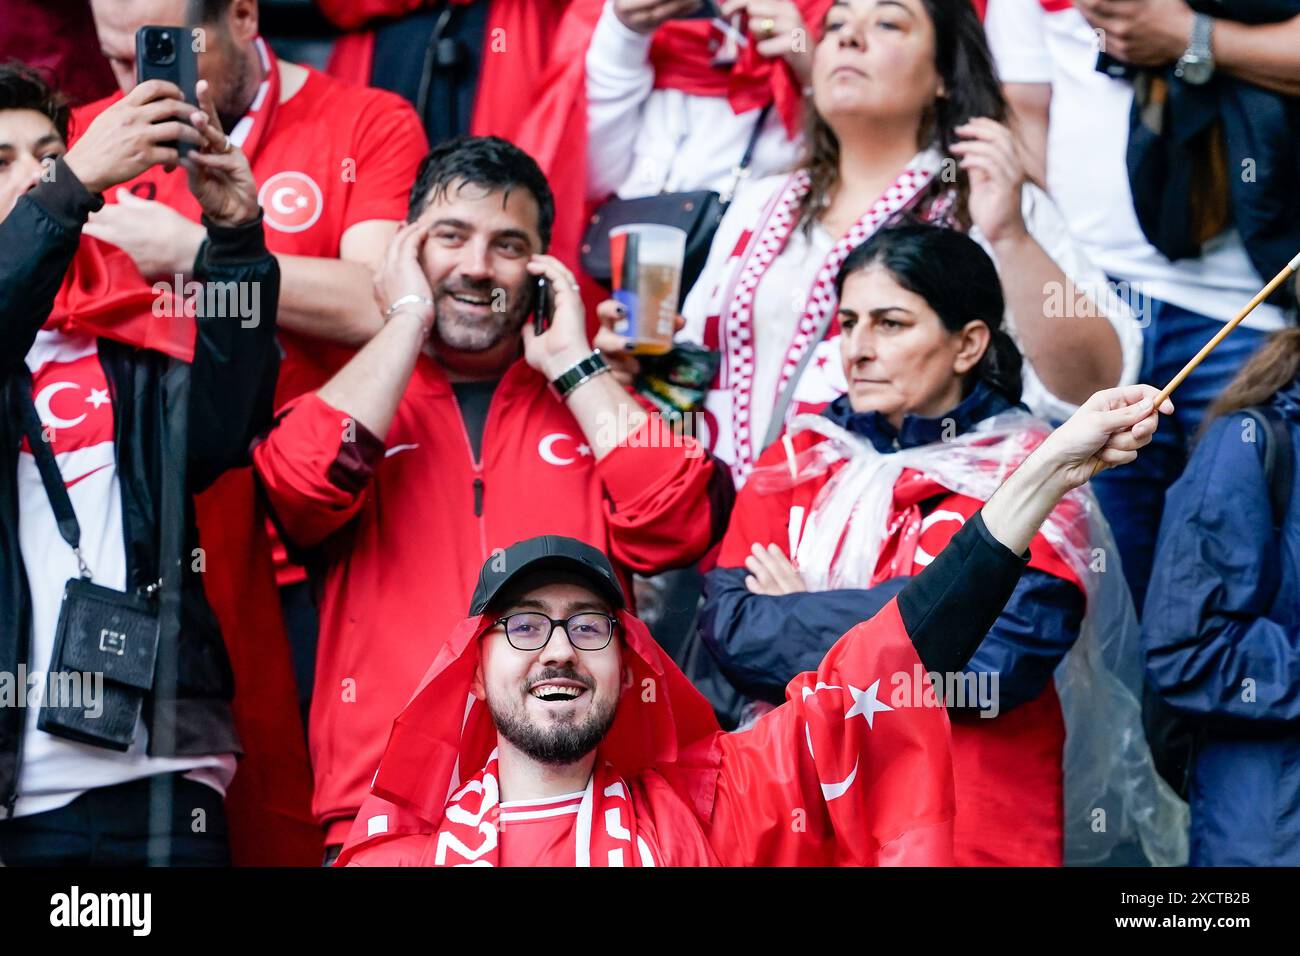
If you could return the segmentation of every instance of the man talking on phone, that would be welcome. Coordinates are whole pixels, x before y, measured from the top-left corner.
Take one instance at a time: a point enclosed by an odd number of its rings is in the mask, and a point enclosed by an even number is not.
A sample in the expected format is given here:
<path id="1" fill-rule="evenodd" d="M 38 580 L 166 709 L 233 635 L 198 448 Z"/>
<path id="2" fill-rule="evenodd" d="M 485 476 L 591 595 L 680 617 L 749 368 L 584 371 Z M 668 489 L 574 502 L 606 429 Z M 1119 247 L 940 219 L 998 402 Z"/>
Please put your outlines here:
<path id="1" fill-rule="evenodd" d="M 555 214 L 551 191 L 536 162 L 512 144 L 494 137 L 470 137 L 442 143 L 425 158 L 411 193 L 408 220 L 388 247 L 371 309 L 385 320 L 383 329 L 324 386 L 288 405 L 254 455 L 255 468 L 286 541 L 312 553 L 322 572 L 321 632 L 309 736 L 315 779 L 315 815 L 324 828 L 328 859 L 336 854 L 365 795 L 394 719 L 454 624 L 479 567 L 518 539 L 547 533 L 574 537 L 607 551 L 629 594 L 631 572 L 650 574 L 695 562 L 721 535 L 731 503 L 730 480 L 693 439 L 679 437 L 619 386 L 588 338 L 584 309 L 573 274 L 546 251 Z M 547 280 L 554 309 L 541 334 L 531 320 L 537 279 Z"/>

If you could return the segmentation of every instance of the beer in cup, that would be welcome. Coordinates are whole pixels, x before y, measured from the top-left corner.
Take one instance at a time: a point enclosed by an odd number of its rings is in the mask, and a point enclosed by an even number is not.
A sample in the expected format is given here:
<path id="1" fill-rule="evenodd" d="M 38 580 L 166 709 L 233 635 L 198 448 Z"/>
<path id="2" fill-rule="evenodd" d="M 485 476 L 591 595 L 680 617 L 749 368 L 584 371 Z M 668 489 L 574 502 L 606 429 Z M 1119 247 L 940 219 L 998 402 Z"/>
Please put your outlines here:
<path id="1" fill-rule="evenodd" d="M 613 330 L 634 342 L 633 352 L 643 354 L 663 354 L 671 350 L 685 249 L 686 232 L 679 228 L 657 224 L 628 224 L 610 230 L 613 295 L 626 311 Z"/>

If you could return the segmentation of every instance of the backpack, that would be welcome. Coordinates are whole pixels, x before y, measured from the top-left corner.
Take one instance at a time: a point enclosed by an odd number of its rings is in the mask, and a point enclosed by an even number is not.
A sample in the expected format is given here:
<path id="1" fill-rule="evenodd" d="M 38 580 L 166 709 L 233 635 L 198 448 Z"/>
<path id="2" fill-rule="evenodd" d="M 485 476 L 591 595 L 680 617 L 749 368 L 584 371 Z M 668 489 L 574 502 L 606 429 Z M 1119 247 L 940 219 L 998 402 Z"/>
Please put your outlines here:
<path id="1" fill-rule="evenodd" d="M 1187 799 L 1195 753 L 1205 731 L 1199 719 L 1186 714 L 1169 705 L 1148 685 L 1144 683 L 1142 705 L 1143 726 L 1156 768 L 1162 777 L 1183 799 Z M 1254 421 L 1262 438 L 1260 442 L 1265 480 L 1268 486 L 1274 528 L 1279 534 L 1289 513 L 1294 482 L 1294 456 L 1292 438 L 1288 424 L 1272 405 L 1243 408 L 1239 411 Z"/>

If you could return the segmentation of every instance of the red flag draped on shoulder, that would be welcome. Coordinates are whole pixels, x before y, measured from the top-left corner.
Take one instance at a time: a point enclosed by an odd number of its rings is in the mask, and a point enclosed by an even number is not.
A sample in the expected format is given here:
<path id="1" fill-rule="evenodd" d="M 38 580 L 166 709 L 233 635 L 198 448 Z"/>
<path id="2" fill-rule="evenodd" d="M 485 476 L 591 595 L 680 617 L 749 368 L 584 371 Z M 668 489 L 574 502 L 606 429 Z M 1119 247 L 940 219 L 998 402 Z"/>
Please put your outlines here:
<path id="1" fill-rule="evenodd" d="M 68 270 L 45 326 L 69 334 L 85 334 L 157 351 L 186 362 L 192 361 L 195 336 L 194 319 L 185 313 L 183 286 L 178 300 L 174 284 L 158 283 L 151 285 L 143 279 L 130 256 L 120 248 L 88 236 L 82 236 L 72 267 Z"/>

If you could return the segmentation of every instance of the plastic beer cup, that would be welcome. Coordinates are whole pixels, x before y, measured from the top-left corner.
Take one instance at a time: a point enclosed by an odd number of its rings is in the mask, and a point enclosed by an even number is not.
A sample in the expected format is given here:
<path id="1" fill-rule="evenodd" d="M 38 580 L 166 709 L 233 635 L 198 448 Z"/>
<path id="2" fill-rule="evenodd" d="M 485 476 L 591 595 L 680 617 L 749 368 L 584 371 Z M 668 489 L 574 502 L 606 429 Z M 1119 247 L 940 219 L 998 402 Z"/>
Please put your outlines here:
<path id="1" fill-rule="evenodd" d="M 611 268 L 615 299 L 626 309 L 626 315 L 617 322 L 613 330 L 634 342 L 633 352 L 644 354 L 662 354 L 671 350 L 678 304 L 686 238 L 684 229 L 657 224 L 628 224 L 610 230 Z"/>

